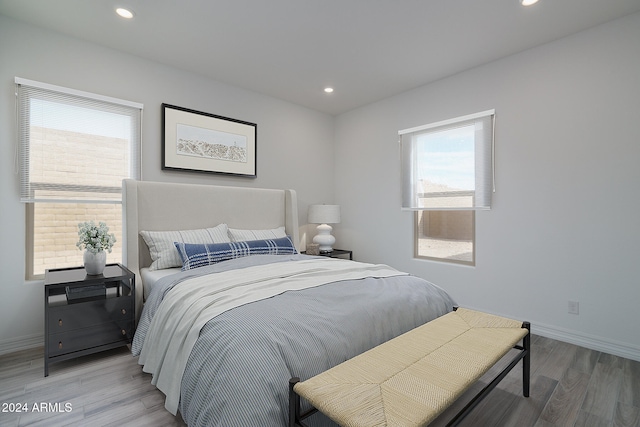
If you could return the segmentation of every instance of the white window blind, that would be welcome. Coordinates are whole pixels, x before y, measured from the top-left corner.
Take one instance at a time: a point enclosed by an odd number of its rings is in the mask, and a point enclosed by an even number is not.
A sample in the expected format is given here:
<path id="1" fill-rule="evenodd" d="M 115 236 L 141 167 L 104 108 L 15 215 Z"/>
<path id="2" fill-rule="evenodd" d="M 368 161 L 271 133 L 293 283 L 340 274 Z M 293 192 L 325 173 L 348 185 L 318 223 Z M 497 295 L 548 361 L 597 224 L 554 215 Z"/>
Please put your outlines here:
<path id="1" fill-rule="evenodd" d="M 465 210 L 490 209 L 493 186 L 493 134 L 495 111 L 491 110 L 475 114 L 399 131 L 400 139 L 402 179 L 402 208 L 408 210 Z"/>
<path id="2" fill-rule="evenodd" d="M 18 141 L 18 156 L 20 172 L 20 197 L 22 202 L 89 203 L 121 203 L 121 183 L 124 178 L 139 179 L 139 168 L 142 109 L 141 104 L 32 81 L 16 77 Z"/>

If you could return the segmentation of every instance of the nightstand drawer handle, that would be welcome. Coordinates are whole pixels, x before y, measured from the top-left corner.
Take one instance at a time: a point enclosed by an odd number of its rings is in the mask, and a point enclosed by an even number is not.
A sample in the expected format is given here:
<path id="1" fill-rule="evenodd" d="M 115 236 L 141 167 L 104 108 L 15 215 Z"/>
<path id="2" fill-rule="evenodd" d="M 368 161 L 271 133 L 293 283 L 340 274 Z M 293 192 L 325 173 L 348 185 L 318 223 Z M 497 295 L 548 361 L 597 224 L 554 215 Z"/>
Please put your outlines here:
<path id="1" fill-rule="evenodd" d="M 59 319 L 58 324 L 59 327 L 62 327 L 63 325 L 63 320 L 61 319 Z"/>
<path id="2" fill-rule="evenodd" d="M 58 344 L 58 349 L 62 349 L 63 348 L 63 344 L 61 340 Z"/>
<path id="3" fill-rule="evenodd" d="M 125 315 L 126 315 L 126 309 L 123 308 L 121 311 L 122 314 Z"/>
<path id="4" fill-rule="evenodd" d="M 124 337 L 127 333 L 126 330 L 122 329 L 121 332 Z"/>

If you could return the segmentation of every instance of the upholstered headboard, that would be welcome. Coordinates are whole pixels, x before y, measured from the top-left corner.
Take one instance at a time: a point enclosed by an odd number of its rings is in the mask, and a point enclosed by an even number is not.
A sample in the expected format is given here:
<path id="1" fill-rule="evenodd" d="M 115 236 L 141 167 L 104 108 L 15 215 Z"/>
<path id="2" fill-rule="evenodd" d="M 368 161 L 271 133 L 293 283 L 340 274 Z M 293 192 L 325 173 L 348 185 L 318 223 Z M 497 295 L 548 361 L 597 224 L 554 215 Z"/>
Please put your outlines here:
<path id="1" fill-rule="evenodd" d="M 268 229 L 284 226 L 286 232 L 292 239 L 297 248 L 299 244 L 297 201 L 295 190 L 257 189 L 253 188 L 153 182 L 130 180 L 123 180 L 124 235 L 126 242 L 124 259 L 127 267 L 139 277 L 140 268 L 147 267 L 152 263 L 147 245 L 139 234 L 140 231 L 165 231 L 209 228 L 225 222 L 230 228 L 247 229 Z M 142 303 L 142 286 L 136 286 L 136 297 L 138 304 Z"/>

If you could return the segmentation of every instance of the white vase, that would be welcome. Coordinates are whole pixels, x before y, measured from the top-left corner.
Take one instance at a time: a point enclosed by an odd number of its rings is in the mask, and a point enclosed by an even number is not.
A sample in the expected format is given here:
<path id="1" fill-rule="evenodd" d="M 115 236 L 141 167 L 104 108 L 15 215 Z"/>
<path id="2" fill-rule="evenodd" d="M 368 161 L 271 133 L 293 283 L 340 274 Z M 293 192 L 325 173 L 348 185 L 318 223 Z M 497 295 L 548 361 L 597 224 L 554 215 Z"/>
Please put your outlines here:
<path id="1" fill-rule="evenodd" d="M 88 275 L 99 275 L 103 273 L 106 263 L 106 251 L 101 251 L 95 254 L 87 250 L 86 250 L 83 257 L 84 263 L 84 267 Z"/>

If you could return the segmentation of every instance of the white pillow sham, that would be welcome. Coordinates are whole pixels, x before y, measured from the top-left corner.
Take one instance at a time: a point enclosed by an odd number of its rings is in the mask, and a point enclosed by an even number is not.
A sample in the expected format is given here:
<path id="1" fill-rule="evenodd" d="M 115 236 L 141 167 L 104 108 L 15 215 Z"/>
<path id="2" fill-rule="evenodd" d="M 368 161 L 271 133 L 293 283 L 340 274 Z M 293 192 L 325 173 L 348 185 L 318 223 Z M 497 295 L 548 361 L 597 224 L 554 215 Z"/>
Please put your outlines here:
<path id="1" fill-rule="evenodd" d="M 257 240 L 262 240 L 277 239 L 287 237 L 284 226 L 272 229 L 255 230 L 245 229 L 236 229 L 230 228 L 228 229 L 230 238 L 232 242 L 250 241 Z M 186 243 L 192 243 L 191 241 Z"/>
<path id="2" fill-rule="evenodd" d="M 166 231 L 139 231 L 148 247 L 153 263 L 149 266 L 149 270 L 158 270 L 176 267 L 182 267 L 182 261 L 176 248 L 174 242 L 195 244 L 216 243 L 228 243 L 231 241 L 229 237 L 229 230 L 227 224 L 221 224 L 212 228 L 192 230 Z"/>

